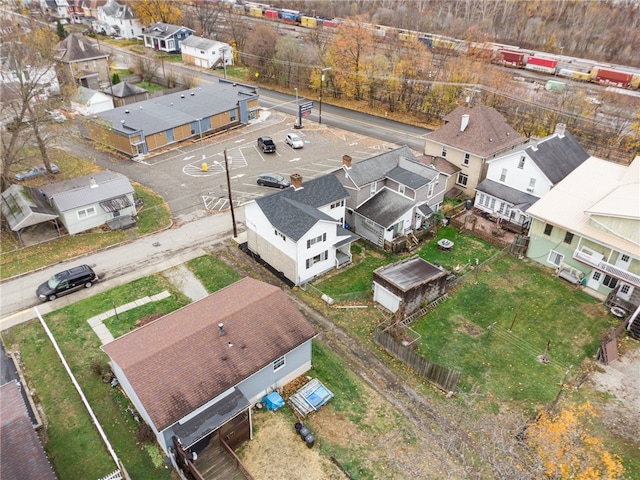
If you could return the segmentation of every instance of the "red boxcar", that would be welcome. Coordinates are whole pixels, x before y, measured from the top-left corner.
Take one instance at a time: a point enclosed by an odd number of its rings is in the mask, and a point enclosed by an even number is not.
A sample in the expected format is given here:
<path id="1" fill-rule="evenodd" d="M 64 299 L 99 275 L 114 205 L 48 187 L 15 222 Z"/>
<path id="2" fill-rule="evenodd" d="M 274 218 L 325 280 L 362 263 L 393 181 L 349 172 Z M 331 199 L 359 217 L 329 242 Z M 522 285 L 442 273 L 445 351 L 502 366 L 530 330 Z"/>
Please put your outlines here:
<path id="1" fill-rule="evenodd" d="M 266 10 L 264 13 L 265 18 L 272 20 L 277 20 L 279 19 L 279 15 L 277 10 Z"/>
<path id="2" fill-rule="evenodd" d="M 499 53 L 499 58 L 504 63 L 518 67 L 523 66 L 523 62 L 525 54 L 524 53 L 507 51 L 508 50 L 501 50 L 497 53 Z"/>
<path id="3" fill-rule="evenodd" d="M 597 82 L 614 84 L 618 86 L 625 87 L 629 87 L 632 80 L 633 75 L 630 73 L 609 69 L 599 67 L 595 67 L 592 71 L 592 78 Z"/>
<path id="4" fill-rule="evenodd" d="M 322 25 L 324 27 L 335 28 L 341 23 L 335 20 L 325 20 L 327 19 L 323 20 Z"/>

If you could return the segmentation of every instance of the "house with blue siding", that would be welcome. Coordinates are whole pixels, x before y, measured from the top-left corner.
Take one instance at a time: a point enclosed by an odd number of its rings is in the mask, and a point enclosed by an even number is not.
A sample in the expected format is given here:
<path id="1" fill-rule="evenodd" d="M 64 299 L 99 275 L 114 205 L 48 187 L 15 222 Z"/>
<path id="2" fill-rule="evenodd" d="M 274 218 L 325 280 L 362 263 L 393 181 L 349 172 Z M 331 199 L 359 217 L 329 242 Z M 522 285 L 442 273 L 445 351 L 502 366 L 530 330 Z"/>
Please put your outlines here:
<path id="1" fill-rule="evenodd" d="M 316 334 L 315 330 L 281 288 L 250 278 L 245 278 L 235 283 L 120 337 L 102 347 L 110 358 L 111 367 L 124 391 L 142 418 L 152 429 L 160 445 L 176 466 L 176 451 L 183 449 L 200 455 L 205 449 L 223 442 L 233 449 L 252 437 L 251 409 L 267 394 L 279 389 L 311 368 L 312 340 Z"/>
<path id="2" fill-rule="evenodd" d="M 149 26 L 142 35 L 144 40 L 144 46 L 157 51 L 162 51 L 168 53 L 181 53 L 181 48 L 180 43 L 196 32 L 194 30 L 183 26 L 168 24 L 159 22 Z"/>

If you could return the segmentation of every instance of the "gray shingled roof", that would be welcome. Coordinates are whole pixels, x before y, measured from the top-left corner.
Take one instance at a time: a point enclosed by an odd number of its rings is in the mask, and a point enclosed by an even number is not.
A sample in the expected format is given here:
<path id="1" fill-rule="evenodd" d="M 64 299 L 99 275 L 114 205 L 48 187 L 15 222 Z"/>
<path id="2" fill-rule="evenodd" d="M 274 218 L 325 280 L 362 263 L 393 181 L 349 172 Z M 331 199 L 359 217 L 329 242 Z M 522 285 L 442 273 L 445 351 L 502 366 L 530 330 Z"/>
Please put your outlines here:
<path id="1" fill-rule="evenodd" d="M 348 198 L 349 194 L 334 175 L 329 174 L 303 183 L 303 188 L 297 190 L 291 187 L 257 199 L 256 202 L 272 225 L 286 236 L 297 242 L 309 229 L 319 221 L 337 222 L 333 218 L 316 209 L 321 207 Z"/>
<path id="2" fill-rule="evenodd" d="M 395 170 L 394 174 L 396 179 L 402 178 L 405 181 L 418 185 L 426 178 L 430 180 L 438 173 L 418 162 L 415 156 L 407 146 L 403 146 L 357 162 L 352 164 L 351 168 L 347 170 L 349 177 L 354 184 L 359 187 L 386 178 L 390 172 Z M 397 167 L 407 171 L 402 173 Z M 403 184 L 410 186 L 408 182 Z M 423 179 L 419 178 L 422 175 Z"/>
<path id="3" fill-rule="evenodd" d="M 103 90 L 105 93 L 117 98 L 125 98 L 131 96 L 139 94 L 143 94 L 148 92 L 147 90 L 141 87 L 123 81 L 117 84 Z"/>
<path id="4" fill-rule="evenodd" d="M 389 189 L 385 188 L 358 208 L 356 212 L 382 226 L 387 229 L 399 218 L 414 206 L 414 202 L 399 194 Z"/>
<path id="5" fill-rule="evenodd" d="M 118 197 L 120 196 L 134 193 L 134 190 L 129 181 L 125 176 L 118 173 L 103 171 L 84 176 L 55 183 L 45 185 L 39 188 L 46 196 L 50 202 L 54 202 L 58 210 L 62 212 Z M 97 186 L 92 187 L 92 178 Z"/>
<path id="6" fill-rule="evenodd" d="M 505 201 L 514 205 L 524 212 L 528 208 L 540 198 L 538 197 L 515 189 L 509 186 L 489 179 L 484 179 L 476 188 L 477 191 L 482 192 Z"/>
<path id="7" fill-rule="evenodd" d="M 158 21 L 157 23 L 151 24 L 146 30 L 144 35 L 152 37 L 163 38 L 167 38 L 171 36 L 177 32 L 183 29 L 193 33 L 195 30 L 183 26 L 163 23 Z"/>
<path id="8" fill-rule="evenodd" d="M 527 140 L 508 124 L 507 124 L 503 116 L 495 109 L 481 105 L 471 107 L 459 107 L 444 117 L 445 124 L 427 136 L 428 140 L 458 149 L 475 155 L 481 158 L 488 158 L 511 147 L 523 143 Z M 469 121 L 465 130 L 461 131 L 462 116 L 469 115 Z"/>
<path id="9" fill-rule="evenodd" d="M 56 60 L 67 63 L 77 62 L 96 59 L 107 58 L 107 54 L 101 52 L 89 39 L 91 37 L 86 37 L 80 34 L 70 34 L 63 40 L 58 43 L 54 48 L 55 56 Z"/>
<path id="10" fill-rule="evenodd" d="M 558 183 L 576 168 L 584 162 L 590 156 L 581 146 L 569 132 L 567 130 L 562 137 L 555 133 L 538 141 L 536 147 L 530 146 L 525 149 L 526 154 L 531 158 L 546 176 L 554 185 Z"/>
<path id="11" fill-rule="evenodd" d="M 217 83 L 167 95 L 162 96 L 109 110 L 94 115 L 101 123 L 118 131 L 129 133 L 143 130 L 146 136 L 171 129 L 179 125 L 184 125 L 220 112 L 230 111 L 237 108 L 238 101 L 258 96 L 257 88 L 247 85 L 219 80 Z"/>
<path id="12" fill-rule="evenodd" d="M 124 20 L 136 18 L 134 14 L 130 7 L 126 5 L 121 5 L 117 3 L 113 0 L 111 0 L 102 7 L 104 13 L 108 16 Z"/>
<path id="13" fill-rule="evenodd" d="M 122 370 L 157 429 L 162 431 L 216 397 L 268 366 L 275 360 L 313 338 L 317 334 L 312 326 L 281 288 L 247 277 L 204 298 L 122 336 L 101 347 Z M 218 323 L 223 323 L 224 335 L 220 335 Z"/>

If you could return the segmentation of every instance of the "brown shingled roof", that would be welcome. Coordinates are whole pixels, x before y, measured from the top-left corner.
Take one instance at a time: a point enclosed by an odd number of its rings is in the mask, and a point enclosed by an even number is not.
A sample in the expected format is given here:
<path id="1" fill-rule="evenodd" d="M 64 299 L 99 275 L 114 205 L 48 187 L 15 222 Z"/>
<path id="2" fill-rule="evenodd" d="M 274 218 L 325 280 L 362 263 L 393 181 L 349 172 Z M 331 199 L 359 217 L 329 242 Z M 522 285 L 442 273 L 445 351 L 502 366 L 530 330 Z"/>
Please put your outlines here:
<path id="1" fill-rule="evenodd" d="M 249 278 L 244 278 L 236 283 L 106 344 L 103 349 L 123 371 L 159 431 L 165 429 L 196 409 L 315 336 L 313 327 L 280 288 Z M 224 335 L 220 335 L 218 323 L 223 323 Z"/>
<path id="2" fill-rule="evenodd" d="M 446 145 L 473 154 L 482 158 L 488 158 L 495 154 L 502 152 L 513 146 L 524 143 L 527 139 L 521 136 L 517 131 L 507 124 L 504 117 L 495 109 L 481 105 L 470 107 L 459 107 L 444 117 L 445 124 L 427 136 L 428 140 Z M 461 126 L 463 115 L 470 115 L 467 127 L 461 132 Z"/>
<path id="3" fill-rule="evenodd" d="M 79 34 L 71 34 L 54 46 L 55 59 L 65 63 L 70 63 L 95 59 L 108 58 L 107 54 L 101 52 L 89 38 Z"/>
<path id="4" fill-rule="evenodd" d="M 29 479 L 48 480 L 56 480 L 56 476 L 46 455 L 44 449 L 27 413 L 25 403 L 15 380 L 0 386 L 0 468 L 3 480 L 25 480 Z"/>

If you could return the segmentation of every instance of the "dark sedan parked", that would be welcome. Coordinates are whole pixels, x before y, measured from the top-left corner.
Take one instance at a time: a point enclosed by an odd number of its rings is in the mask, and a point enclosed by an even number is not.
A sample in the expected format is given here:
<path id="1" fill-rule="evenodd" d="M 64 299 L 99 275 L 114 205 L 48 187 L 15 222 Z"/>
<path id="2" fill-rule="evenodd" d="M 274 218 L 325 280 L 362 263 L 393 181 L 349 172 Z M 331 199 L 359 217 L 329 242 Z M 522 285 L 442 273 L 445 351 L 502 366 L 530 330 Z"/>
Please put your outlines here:
<path id="1" fill-rule="evenodd" d="M 284 189 L 290 186 L 290 182 L 281 175 L 272 173 L 266 173 L 258 175 L 257 184 L 260 186 L 266 186 L 276 188 Z"/>

